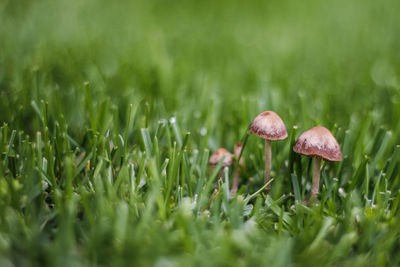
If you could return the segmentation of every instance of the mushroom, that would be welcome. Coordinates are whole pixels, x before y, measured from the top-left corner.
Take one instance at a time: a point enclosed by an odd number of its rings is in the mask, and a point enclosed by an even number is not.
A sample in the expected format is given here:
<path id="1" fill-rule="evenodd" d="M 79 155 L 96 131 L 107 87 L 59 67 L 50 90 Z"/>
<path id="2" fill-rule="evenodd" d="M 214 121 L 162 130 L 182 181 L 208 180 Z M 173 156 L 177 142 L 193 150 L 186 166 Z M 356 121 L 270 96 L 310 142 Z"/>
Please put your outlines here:
<path id="1" fill-rule="evenodd" d="M 244 166 L 244 161 L 242 157 L 239 162 L 238 161 L 239 167 L 236 171 L 232 184 L 231 191 L 231 195 L 235 195 L 238 189 L 239 181 L 240 168 L 243 168 Z M 243 146 L 242 143 L 238 142 L 240 143 L 236 143 L 234 147 L 234 155 L 237 161 L 238 160 Z"/>
<path id="2" fill-rule="evenodd" d="M 324 159 L 328 161 L 342 161 L 342 153 L 339 145 L 337 141 L 330 131 L 326 128 L 321 126 L 317 126 L 301 134 L 298 138 L 293 149 L 297 153 L 302 154 L 308 156 L 314 157 L 313 162 L 313 172 L 312 187 L 310 196 L 307 202 L 314 200 L 317 196 L 319 191 L 320 173 L 321 159 Z"/>
<path id="3" fill-rule="evenodd" d="M 285 126 L 282 120 L 275 112 L 271 111 L 265 111 L 256 117 L 251 124 L 249 129 L 250 133 L 265 139 L 265 165 L 264 182 L 266 183 L 270 180 L 271 162 L 271 141 L 276 140 L 281 140 L 287 138 L 288 134 Z M 269 191 L 270 187 L 269 185 L 265 190 Z"/>
<path id="4" fill-rule="evenodd" d="M 232 155 L 230 152 L 223 148 L 219 148 L 212 154 L 209 160 L 209 164 L 212 166 L 216 166 L 222 159 L 222 167 L 229 166 L 233 163 Z M 221 179 L 223 175 L 223 170 L 222 168 L 219 174 L 219 179 Z"/>
<path id="5" fill-rule="evenodd" d="M 232 155 L 230 152 L 223 148 L 219 148 L 212 154 L 209 160 L 209 164 L 213 166 L 216 166 L 223 157 L 222 167 L 223 166 L 227 166 L 231 165 L 233 161 L 232 156 Z"/>

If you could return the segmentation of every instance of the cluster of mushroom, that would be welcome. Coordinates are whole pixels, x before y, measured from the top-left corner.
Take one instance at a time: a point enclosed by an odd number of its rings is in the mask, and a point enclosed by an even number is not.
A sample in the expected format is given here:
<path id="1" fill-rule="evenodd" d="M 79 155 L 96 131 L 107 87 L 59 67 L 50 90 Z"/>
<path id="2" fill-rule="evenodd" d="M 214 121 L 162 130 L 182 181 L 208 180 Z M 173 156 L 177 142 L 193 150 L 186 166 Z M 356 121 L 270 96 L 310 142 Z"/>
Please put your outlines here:
<path id="1" fill-rule="evenodd" d="M 314 200 L 317 197 L 319 190 L 321 159 L 329 161 L 342 161 L 342 155 L 340 147 L 337 141 L 331 132 L 323 126 L 317 126 L 301 134 L 298 138 L 293 148 L 295 152 L 304 155 L 314 157 L 313 162 L 313 174 L 311 194 L 308 201 Z M 280 117 L 274 111 L 265 111 L 256 117 L 251 124 L 249 129 L 250 133 L 265 139 L 265 163 L 264 182 L 268 183 L 270 179 L 271 165 L 271 141 L 286 139 L 288 135 L 285 125 Z M 224 149 L 218 149 L 213 155 L 210 160 L 210 164 L 215 164 L 225 156 L 224 165 L 225 166 L 232 164 L 232 155 Z M 237 172 L 234 179 L 231 192 L 236 193 L 239 181 L 239 173 Z M 236 158 L 239 157 L 241 146 L 239 152 L 235 154 Z M 268 185 L 267 193 L 270 189 Z"/>

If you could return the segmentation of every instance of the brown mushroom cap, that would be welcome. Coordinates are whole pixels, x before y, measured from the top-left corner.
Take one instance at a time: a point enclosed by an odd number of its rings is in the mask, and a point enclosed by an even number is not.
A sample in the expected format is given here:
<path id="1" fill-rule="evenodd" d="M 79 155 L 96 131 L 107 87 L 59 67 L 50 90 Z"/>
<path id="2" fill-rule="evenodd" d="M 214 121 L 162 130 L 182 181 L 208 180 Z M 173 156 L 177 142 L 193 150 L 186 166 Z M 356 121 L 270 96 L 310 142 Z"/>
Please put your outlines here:
<path id="1" fill-rule="evenodd" d="M 210 165 L 217 165 L 219 161 L 223 158 L 224 158 L 223 163 L 222 161 L 222 166 L 227 166 L 231 165 L 233 161 L 232 159 L 232 155 L 230 152 L 223 148 L 218 148 L 211 156 L 209 162 Z"/>
<path id="2" fill-rule="evenodd" d="M 236 143 L 234 146 L 234 155 L 237 159 L 239 157 L 243 146 L 242 143 L 238 142 L 240 143 Z"/>
<path id="3" fill-rule="evenodd" d="M 309 156 L 318 156 L 323 158 L 329 161 L 342 161 L 342 153 L 339 145 L 337 141 L 330 131 L 326 128 L 321 126 L 317 126 L 301 134 L 298 138 L 293 149 L 297 153 Z"/>
<path id="4" fill-rule="evenodd" d="M 275 112 L 271 111 L 265 111 L 257 116 L 253 121 L 250 126 L 249 131 L 253 134 L 267 140 L 280 140 L 284 139 L 288 136 L 286 128 L 282 120 Z"/>

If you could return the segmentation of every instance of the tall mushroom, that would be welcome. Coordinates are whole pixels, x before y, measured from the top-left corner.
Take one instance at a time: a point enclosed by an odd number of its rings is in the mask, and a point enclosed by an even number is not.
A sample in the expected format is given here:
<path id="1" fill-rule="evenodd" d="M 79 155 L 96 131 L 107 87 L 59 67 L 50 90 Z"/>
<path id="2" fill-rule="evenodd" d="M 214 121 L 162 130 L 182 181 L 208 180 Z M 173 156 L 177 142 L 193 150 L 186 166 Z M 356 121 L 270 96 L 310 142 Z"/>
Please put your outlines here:
<path id="1" fill-rule="evenodd" d="M 235 195 L 238 189 L 239 181 L 240 168 L 243 168 L 244 166 L 244 161 L 242 157 L 239 162 L 236 162 L 240 165 L 239 166 L 236 171 L 232 184 L 231 191 L 231 195 Z M 239 158 L 242 148 L 242 143 L 236 143 L 234 147 L 234 155 L 237 161 Z"/>
<path id="2" fill-rule="evenodd" d="M 310 196 L 308 201 L 314 200 L 317 196 L 319 191 L 320 173 L 321 159 L 324 159 L 328 161 L 342 161 L 342 153 L 339 145 L 337 141 L 331 132 L 326 128 L 321 126 L 317 126 L 301 134 L 298 138 L 293 149 L 297 153 L 305 155 L 314 157 L 313 162 L 313 172 L 312 187 Z"/>
<path id="3" fill-rule="evenodd" d="M 265 165 L 264 182 L 266 183 L 270 180 L 271 162 L 271 141 L 276 140 L 281 140 L 287 138 L 288 134 L 285 126 L 282 120 L 275 112 L 271 111 L 265 111 L 256 117 L 251 124 L 249 129 L 250 133 L 265 139 Z M 270 187 L 269 185 L 265 190 L 269 191 Z"/>

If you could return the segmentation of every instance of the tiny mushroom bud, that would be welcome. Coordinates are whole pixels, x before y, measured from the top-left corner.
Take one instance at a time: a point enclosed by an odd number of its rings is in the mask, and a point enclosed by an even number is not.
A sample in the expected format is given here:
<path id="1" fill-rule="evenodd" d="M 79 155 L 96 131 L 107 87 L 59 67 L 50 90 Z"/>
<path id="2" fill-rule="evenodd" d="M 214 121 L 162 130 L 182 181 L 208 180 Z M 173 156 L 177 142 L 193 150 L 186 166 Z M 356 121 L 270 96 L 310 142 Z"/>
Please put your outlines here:
<path id="1" fill-rule="evenodd" d="M 288 137 L 286 128 L 282 120 L 275 112 L 271 111 L 265 111 L 256 117 L 251 124 L 249 129 L 250 133 L 265 139 L 265 165 L 264 182 L 266 183 L 270 180 L 271 162 L 271 140 L 282 140 Z M 265 190 L 269 191 L 270 187 L 268 186 Z"/>
<path id="2" fill-rule="evenodd" d="M 240 154 L 242 150 L 243 144 L 239 142 L 240 143 L 236 143 L 234 147 L 234 155 L 237 161 L 239 158 Z M 242 157 L 240 160 L 240 165 L 242 166 L 244 165 L 244 161 Z"/>
<path id="3" fill-rule="evenodd" d="M 321 160 L 322 158 L 328 161 L 342 161 L 342 153 L 339 145 L 337 141 L 330 131 L 324 127 L 320 126 L 317 126 L 301 134 L 298 138 L 293 149 L 297 153 L 305 155 L 314 157 L 313 162 L 313 174 L 312 187 L 310 197 L 308 201 L 311 201 L 315 199 L 319 191 L 320 172 Z"/>

